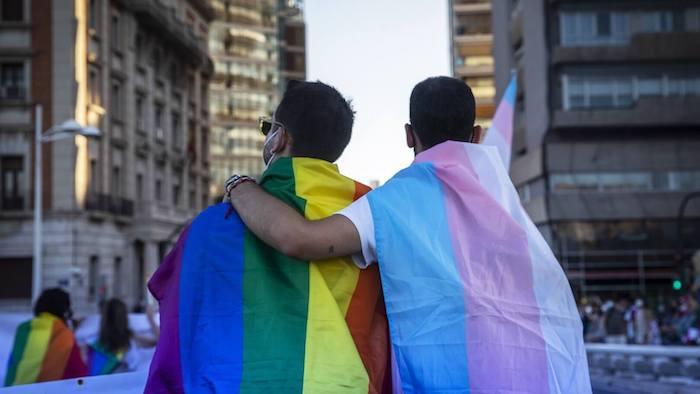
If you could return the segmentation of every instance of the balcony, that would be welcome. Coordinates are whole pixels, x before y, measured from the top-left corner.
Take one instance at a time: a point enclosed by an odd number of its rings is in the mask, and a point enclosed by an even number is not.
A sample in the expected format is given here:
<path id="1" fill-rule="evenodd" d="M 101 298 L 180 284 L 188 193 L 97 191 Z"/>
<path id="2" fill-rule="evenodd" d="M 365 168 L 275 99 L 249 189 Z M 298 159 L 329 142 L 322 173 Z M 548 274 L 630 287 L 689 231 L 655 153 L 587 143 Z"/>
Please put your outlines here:
<path id="1" fill-rule="evenodd" d="M 117 216 L 130 217 L 134 216 L 134 204 L 132 200 L 101 193 L 88 193 L 85 203 L 85 210 L 90 211 L 99 212 L 112 214 Z"/>
<path id="2" fill-rule="evenodd" d="M 208 49 L 205 43 L 196 36 L 175 14 L 175 10 L 165 5 L 159 0 L 124 0 L 125 5 L 146 28 L 150 28 L 153 32 L 163 37 L 175 51 L 181 54 L 193 64 L 197 66 L 204 65 L 206 66 L 209 61 L 208 54 Z"/>
<path id="3" fill-rule="evenodd" d="M 549 220 L 618 220 L 641 219 L 667 219 L 676 217 L 681 201 L 688 192 L 605 192 L 589 191 L 591 192 L 549 193 Z M 700 215 L 700 208 L 689 205 L 689 209 L 686 214 L 691 217 Z"/>
<path id="4" fill-rule="evenodd" d="M 632 36 L 628 45 L 622 46 L 618 45 L 592 44 L 588 46 L 557 46 L 553 48 L 551 60 L 552 64 L 586 63 L 645 61 L 659 62 L 666 61 L 693 60 L 700 60 L 700 51 L 697 50 L 697 46 L 700 41 L 700 33 L 694 32 L 680 32 L 676 33 L 639 33 Z"/>
<path id="5" fill-rule="evenodd" d="M 486 13 L 491 12 L 491 4 L 487 2 L 467 3 L 460 3 L 458 2 L 453 5 L 454 14 Z"/>
<path id="6" fill-rule="evenodd" d="M 618 128 L 624 126 L 642 127 L 665 126 L 695 126 L 700 125 L 700 112 L 696 110 L 700 107 L 700 97 L 688 96 L 684 97 L 646 97 L 640 98 L 633 107 L 627 108 L 594 109 L 584 110 L 558 110 L 554 112 L 552 127 L 560 129 L 585 127 L 604 128 Z"/>

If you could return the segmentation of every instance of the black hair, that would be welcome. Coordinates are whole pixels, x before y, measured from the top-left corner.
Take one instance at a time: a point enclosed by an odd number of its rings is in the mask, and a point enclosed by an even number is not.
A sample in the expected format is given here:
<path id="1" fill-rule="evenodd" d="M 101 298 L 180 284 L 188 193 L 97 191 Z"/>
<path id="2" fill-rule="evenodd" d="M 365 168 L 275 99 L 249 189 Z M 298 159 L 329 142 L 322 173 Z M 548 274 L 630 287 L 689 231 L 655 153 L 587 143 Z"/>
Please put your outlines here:
<path id="1" fill-rule="evenodd" d="M 71 317 L 70 295 L 67 292 L 59 288 L 50 288 L 43 291 L 36 302 L 34 308 L 34 315 L 37 316 L 43 313 L 49 313 L 62 320 L 65 321 Z"/>
<path id="2" fill-rule="evenodd" d="M 426 79 L 415 86 L 410 96 L 410 121 L 414 131 L 426 149 L 449 140 L 468 142 L 472 136 L 475 118 L 475 100 L 469 85 L 458 79 L 441 76 Z"/>
<path id="3" fill-rule="evenodd" d="M 99 343 L 112 352 L 117 352 L 127 350 L 130 345 L 130 341 L 132 337 L 132 332 L 129 327 L 127 307 L 123 301 L 112 297 L 103 307 L 101 316 L 99 336 Z"/>
<path id="4" fill-rule="evenodd" d="M 287 132 L 291 134 L 293 140 L 292 151 L 292 156 L 309 157 L 333 162 L 338 159 L 350 141 L 354 119 L 354 113 L 350 104 L 335 88 L 319 81 L 313 82 L 290 81 L 275 114 L 275 119 L 284 125 Z"/>

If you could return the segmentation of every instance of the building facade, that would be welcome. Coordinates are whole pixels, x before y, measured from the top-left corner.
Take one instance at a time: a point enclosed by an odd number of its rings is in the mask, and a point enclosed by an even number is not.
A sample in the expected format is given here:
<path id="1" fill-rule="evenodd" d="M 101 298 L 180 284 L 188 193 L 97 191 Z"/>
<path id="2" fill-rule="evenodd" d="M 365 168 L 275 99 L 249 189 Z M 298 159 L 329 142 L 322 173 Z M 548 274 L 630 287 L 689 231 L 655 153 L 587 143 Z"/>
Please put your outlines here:
<path id="1" fill-rule="evenodd" d="M 700 200 L 689 204 L 681 228 L 678 219 L 680 204 L 691 192 L 700 190 L 700 63 L 700 1 L 676 0 L 663 1 L 633 0 L 607 1 L 522 0 L 493 2 L 493 25 L 505 27 L 494 31 L 494 57 L 498 96 L 506 89 L 512 67 L 517 69 L 519 81 L 516 109 L 511 174 L 526 209 L 557 254 L 578 294 L 625 292 L 656 294 L 672 291 L 671 282 L 685 271 L 688 259 L 680 259 L 679 246 L 682 239 L 685 245 L 685 257 L 700 246 Z"/>
<path id="2" fill-rule="evenodd" d="M 42 287 L 62 286 L 71 292 L 75 309 L 86 312 L 94 311 L 99 301 L 107 297 L 120 297 L 133 307 L 147 302 L 146 282 L 172 244 L 182 226 L 208 203 L 209 170 L 208 165 L 209 130 L 208 85 L 214 68 L 208 56 L 207 35 L 213 11 L 205 0 L 3 0 L 0 35 L 0 169 L 3 178 L 0 223 L 0 304 L 1 308 L 28 308 L 30 301 L 33 228 L 33 155 L 34 105 L 42 104 L 44 130 L 71 118 L 100 129 L 102 137 L 94 141 L 78 136 L 43 144 L 43 250 Z"/>
<path id="3" fill-rule="evenodd" d="M 258 120 L 260 116 L 270 116 L 279 101 L 287 80 L 293 79 L 304 80 L 306 76 L 305 69 L 305 30 L 301 1 L 265 0 L 214 0 L 215 19 L 211 26 L 209 47 L 214 63 L 214 73 L 210 86 L 210 106 L 212 118 L 211 161 L 211 182 L 209 192 L 213 201 L 221 197 L 225 180 L 233 173 L 248 174 L 258 177 L 264 169 L 261 153 L 265 137 L 258 131 Z"/>
<path id="4" fill-rule="evenodd" d="M 476 103 L 476 123 L 487 129 L 491 124 L 495 109 L 494 101 L 495 89 L 493 76 L 494 70 L 492 51 L 491 10 L 491 0 L 449 0 L 452 71 L 455 77 L 461 79 L 470 86 L 475 97 Z"/>

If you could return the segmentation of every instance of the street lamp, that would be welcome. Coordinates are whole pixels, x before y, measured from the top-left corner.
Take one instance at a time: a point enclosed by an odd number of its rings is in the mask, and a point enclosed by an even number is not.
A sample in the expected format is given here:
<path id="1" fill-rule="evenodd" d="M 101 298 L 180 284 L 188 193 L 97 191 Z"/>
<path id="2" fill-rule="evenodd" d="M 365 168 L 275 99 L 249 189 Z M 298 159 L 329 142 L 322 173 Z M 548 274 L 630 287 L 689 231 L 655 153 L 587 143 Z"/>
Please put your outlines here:
<path id="1" fill-rule="evenodd" d="M 42 215 L 42 151 L 41 149 L 42 143 L 59 140 L 77 135 L 82 135 L 88 137 L 100 137 L 101 133 L 99 129 L 91 126 L 83 127 L 78 122 L 73 119 L 65 121 L 59 125 L 51 127 L 47 132 L 42 134 L 42 114 L 43 110 L 42 105 L 38 104 L 35 107 L 35 146 L 34 179 L 35 183 L 34 192 L 34 228 L 33 251 L 33 263 L 32 300 L 37 301 L 41 290 L 42 246 L 42 233 L 41 229 Z"/>

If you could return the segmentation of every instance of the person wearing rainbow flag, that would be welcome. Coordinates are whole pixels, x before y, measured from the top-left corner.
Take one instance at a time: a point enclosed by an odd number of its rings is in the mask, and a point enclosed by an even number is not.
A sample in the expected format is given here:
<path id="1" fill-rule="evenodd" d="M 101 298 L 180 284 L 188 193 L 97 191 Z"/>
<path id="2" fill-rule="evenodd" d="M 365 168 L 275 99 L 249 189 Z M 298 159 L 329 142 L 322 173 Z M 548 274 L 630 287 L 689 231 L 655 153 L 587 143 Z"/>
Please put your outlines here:
<path id="1" fill-rule="evenodd" d="M 378 270 L 374 266 L 362 271 L 347 257 L 339 257 L 323 262 L 290 258 L 267 246 L 248 230 L 229 204 L 223 203 L 205 209 L 182 233 L 174 248 L 161 264 L 149 282 L 150 291 L 160 303 L 160 337 L 150 369 L 145 392 L 152 393 L 208 392 L 301 393 L 379 393 L 390 391 L 389 335 Z M 341 175 L 334 163 L 350 141 L 354 115 L 349 103 L 332 87 L 319 82 L 290 82 L 272 119 L 261 119 L 260 130 L 266 136 L 263 155 L 267 167 L 260 182 L 261 187 L 307 218 L 321 219 L 347 206 L 367 192 L 370 188 Z M 245 182 L 250 178 L 233 178 L 229 183 L 230 188 Z"/>
<path id="2" fill-rule="evenodd" d="M 406 142 L 416 155 L 414 162 L 383 185 L 354 202 L 349 207 L 325 219 L 304 218 L 250 181 L 238 183 L 229 190 L 228 199 L 251 231 L 274 248 L 299 260 L 321 260 L 351 255 L 359 267 L 367 269 L 379 265 L 391 336 L 393 392 L 398 393 L 591 393 L 591 388 L 580 319 L 567 278 L 545 241 L 523 209 L 496 147 L 480 145 L 481 128 L 475 125 L 475 102 L 471 89 L 460 80 L 447 77 L 433 77 L 416 84 L 410 99 L 410 124 L 405 124 Z"/>
<path id="3" fill-rule="evenodd" d="M 5 378 L 5 386 L 12 386 L 80 377 L 88 375 L 87 367 L 81 358 L 81 354 L 74 335 L 66 323 L 72 316 L 69 294 L 60 288 L 51 288 L 43 291 L 37 300 L 34 307 L 35 318 L 21 324 L 17 328 Z"/>

